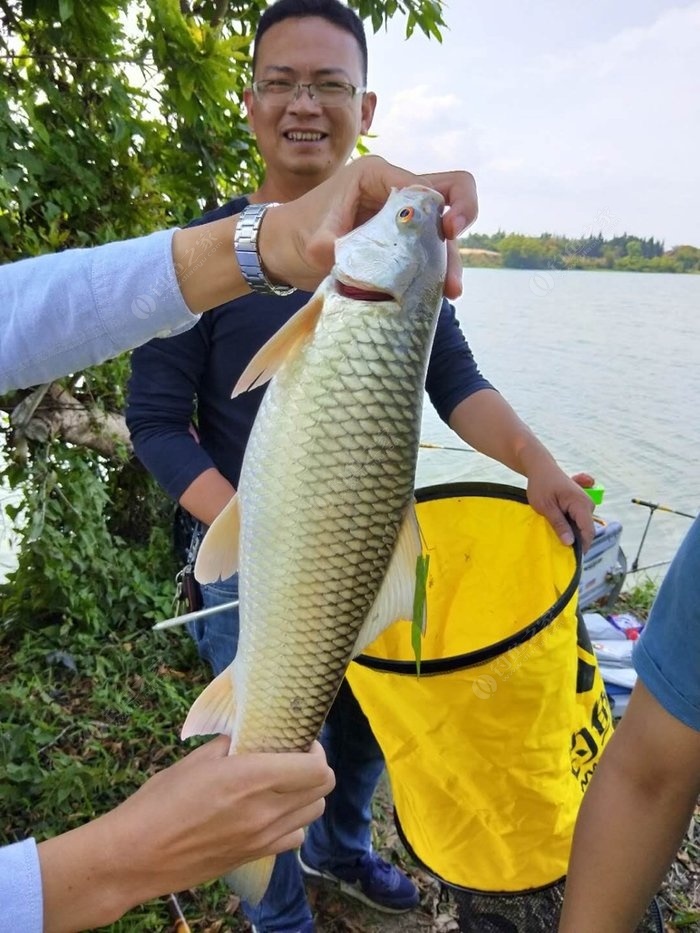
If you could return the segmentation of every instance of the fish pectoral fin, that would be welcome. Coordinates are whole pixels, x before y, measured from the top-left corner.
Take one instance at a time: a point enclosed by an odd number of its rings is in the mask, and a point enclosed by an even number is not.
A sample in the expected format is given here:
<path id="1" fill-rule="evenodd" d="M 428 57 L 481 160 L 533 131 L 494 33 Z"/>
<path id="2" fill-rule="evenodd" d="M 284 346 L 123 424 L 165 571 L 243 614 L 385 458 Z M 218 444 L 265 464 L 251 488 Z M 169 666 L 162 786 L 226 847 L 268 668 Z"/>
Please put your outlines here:
<path id="1" fill-rule="evenodd" d="M 235 386 L 232 393 L 233 398 L 245 392 L 267 383 L 278 370 L 285 360 L 293 356 L 313 334 L 324 305 L 324 294 L 321 286 L 314 294 L 307 304 L 300 309 L 265 343 L 248 364 Z"/>
<path id="2" fill-rule="evenodd" d="M 352 656 L 356 657 L 363 651 L 392 624 L 399 619 L 409 620 L 413 618 L 416 583 L 416 563 L 422 553 L 421 536 L 414 505 L 411 504 L 401 525 L 395 549 L 388 566 L 386 574 L 371 610 L 359 634 Z M 425 617 L 422 624 L 425 632 Z"/>
<path id="3" fill-rule="evenodd" d="M 185 739 L 196 735 L 224 734 L 232 736 L 236 713 L 236 703 L 234 687 L 235 660 L 210 683 L 195 701 L 189 711 L 181 731 L 181 738 Z"/>
<path id="4" fill-rule="evenodd" d="M 197 554 L 194 571 L 196 580 L 200 583 L 205 584 L 227 579 L 237 572 L 239 564 L 240 507 L 239 494 L 235 494 L 211 524 L 202 541 Z"/>
<path id="5" fill-rule="evenodd" d="M 234 893 L 253 906 L 257 905 L 262 899 L 268 887 L 274 866 L 276 855 L 263 857 L 248 863 L 225 875 L 225 881 Z"/>

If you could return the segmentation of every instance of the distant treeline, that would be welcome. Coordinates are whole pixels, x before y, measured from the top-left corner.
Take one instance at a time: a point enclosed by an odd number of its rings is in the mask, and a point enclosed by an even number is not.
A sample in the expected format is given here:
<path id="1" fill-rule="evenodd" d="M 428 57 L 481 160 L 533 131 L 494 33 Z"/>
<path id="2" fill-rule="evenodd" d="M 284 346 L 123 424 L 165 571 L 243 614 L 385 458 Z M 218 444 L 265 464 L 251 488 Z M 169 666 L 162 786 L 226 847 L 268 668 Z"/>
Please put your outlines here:
<path id="1" fill-rule="evenodd" d="M 475 233 L 461 239 L 460 244 L 464 265 L 475 266 L 540 269 L 607 269 L 683 273 L 700 272 L 700 249 L 688 245 L 678 246 L 666 252 L 663 242 L 653 238 L 645 239 L 625 234 L 605 240 L 601 234 L 578 239 L 572 239 L 545 233 L 538 238 L 500 231 L 493 235 Z"/>

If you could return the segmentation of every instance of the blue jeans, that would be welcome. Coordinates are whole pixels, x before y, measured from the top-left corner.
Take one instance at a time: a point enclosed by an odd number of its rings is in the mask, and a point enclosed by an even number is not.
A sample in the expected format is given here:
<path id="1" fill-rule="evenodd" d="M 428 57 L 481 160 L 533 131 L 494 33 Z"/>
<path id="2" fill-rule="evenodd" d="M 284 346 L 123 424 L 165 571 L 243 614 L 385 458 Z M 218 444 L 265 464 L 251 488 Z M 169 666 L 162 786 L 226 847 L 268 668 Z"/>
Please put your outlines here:
<path id="1" fill-rule="evenodd" d="M 332 872 L 339 867 L 353 864 L 371 849 L 371 800 L 384 768 L 384 758 L 367 720 L 348 685 L 344 680 L 321 731 L 320 740 L 336 776 L 336 787 L 327 799 L 325 814 L 308 828 L 304 845 L 305 854 L 315 867 Z M 255 908 L 243 901 L 244 914 L 259 931 L 295 931 L 312 919 L 304 887 L 302 874 L 295 853 L 289 852 L 277 857 L 270 885 L 261 903 Z M 190 633 L 196 642 L 200 656 L 208 662 L 217 675 L 233 660 L 238 646 L 239 614 L 236 608 L 189 623 Z M 238 580 L 235 576 L 223 582 L 201 586 L 204 607 L 220 605 L 238 597 Z"/>

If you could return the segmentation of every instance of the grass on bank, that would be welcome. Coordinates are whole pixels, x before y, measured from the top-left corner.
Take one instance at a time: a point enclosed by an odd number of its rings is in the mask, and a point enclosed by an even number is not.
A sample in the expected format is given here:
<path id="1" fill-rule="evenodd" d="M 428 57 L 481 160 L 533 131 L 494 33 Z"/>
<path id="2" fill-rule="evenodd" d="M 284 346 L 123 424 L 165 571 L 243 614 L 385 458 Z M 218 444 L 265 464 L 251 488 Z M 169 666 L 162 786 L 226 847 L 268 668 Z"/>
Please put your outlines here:
<path id="1" fill-rule="evenodd" d="M 15 640 L 5 639 L 0 645 L 0 842 L 6 843 L 31 835 L 41 839 L 73 828 L 114 807 L 156 771 L 181 758 L 185 749 L 177 734 L 190 705 L 209 679 L 187 634 L 181 631 L 154 634 L 147 630 L 118 635 L 110 632 L 102 638 L 83 632 L 75 635 L 65 625 L 62 631 L 32 631 Z M 153 902 L 134 911 L 108 929 L 115 931 L 162 931 L 168 923 L 168 911 L 164 903 Z M 222 882 L 197 891 L 192 913 L 223 912 L 231 894 Z"/>

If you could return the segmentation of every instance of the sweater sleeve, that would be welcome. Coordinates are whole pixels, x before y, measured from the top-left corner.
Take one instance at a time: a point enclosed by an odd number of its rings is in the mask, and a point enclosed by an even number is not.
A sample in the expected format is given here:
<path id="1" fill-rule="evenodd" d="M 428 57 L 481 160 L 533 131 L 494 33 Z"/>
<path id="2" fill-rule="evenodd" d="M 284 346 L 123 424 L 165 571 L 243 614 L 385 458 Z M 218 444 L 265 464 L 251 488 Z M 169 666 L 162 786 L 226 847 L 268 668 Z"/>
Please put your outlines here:
<path id="1" fill-rule="evenodd" d="M 34 839 L 27 840 L 0 848 L 0 933 L 43 933 L 43 901 L 40 865 L 37 847 Z"/>
<path id="2" fill-rule="evenodd" d="M 0 355 L 0 393 L 49 381 L 113 357 L 156 336 L 167 336 L 191 327 L 198 319 L 186 306 L 178 285 L 172 255 L 173 229 L 136 239 L 85 249 L 74 249 L 0 266 L 0 332 L 2 336 Z"/>
<path id="3" fill-rule="evenodd" d="M 191 429 L 198 387 L 207 363 L 209 348 L 209 336 L 206 322 L 202 320 L 199 325 L 188 332 L 166 340 L 155 339 L 133 352 L 125 416 L 136 455 L 165 491 L 176 501 L 196 477 L 215 465 L 208 453 L 199 445 Z"/>
<path id="4" fill-rule="evenodd" d="M 426 390 L 439 416 L 447 423 L 455 407 L 463 400 L 481 389 L 493 389 L 491 383 L 481 374 L 468 344 L 457 320 L 454 306 L 444 299 L 438 320 L 426 378 Z"/>

